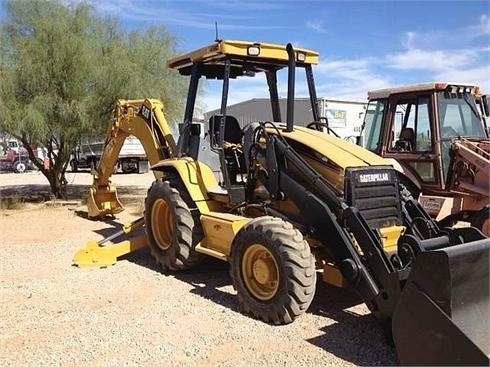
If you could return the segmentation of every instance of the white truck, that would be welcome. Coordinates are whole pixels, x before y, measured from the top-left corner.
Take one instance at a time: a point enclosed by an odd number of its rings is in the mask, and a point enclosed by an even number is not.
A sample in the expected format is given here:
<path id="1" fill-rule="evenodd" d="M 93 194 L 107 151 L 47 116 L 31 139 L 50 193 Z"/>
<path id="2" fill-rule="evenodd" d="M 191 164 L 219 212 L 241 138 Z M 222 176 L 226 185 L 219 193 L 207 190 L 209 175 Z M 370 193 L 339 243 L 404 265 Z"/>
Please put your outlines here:
<path id="1" fill-rule="evenodd" d="M 120 152 L 115 170 L 120 170 L 124 173 L 144 173 L 148 172 L 149 166 L 147 157 L 144 148 L 138 139 L 132 136 L 128 136 L 125 140 Z M 98 143 L 84 144 L 78 146 L 70 162 L 71 170 L 76 173 L 81 168 L 86 168 L 95 169 L 102 154 L 104 146 L 104 142 L 96 142 Z"/>

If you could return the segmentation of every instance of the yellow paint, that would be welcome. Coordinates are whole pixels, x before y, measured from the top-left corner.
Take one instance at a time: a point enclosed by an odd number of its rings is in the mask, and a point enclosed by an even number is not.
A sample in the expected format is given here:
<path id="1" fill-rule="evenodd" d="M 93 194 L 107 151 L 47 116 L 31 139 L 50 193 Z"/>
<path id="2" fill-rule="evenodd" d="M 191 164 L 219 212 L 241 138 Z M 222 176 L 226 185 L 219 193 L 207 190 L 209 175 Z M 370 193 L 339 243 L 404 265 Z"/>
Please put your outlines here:
<path id="1" fill-rule="evenodd" d="M 74 256 L 73 264 L 81 268 L 101 268 L 113 265 L 117 262 L 117 258 L 144 247 L 147 246 L 147 240 L 146 233 L 137 237 L 132 238 L 115 245 L 101 246 L 94 240 L 89 241 L 84 249 L 79 250 Z"/>
<path id="2" fill-rule="evenodd" d="M 399 238 L 405 231 L 405 226 L 392 226 L 390 227 L 380 228 L 380 231 L 383 245 L 383 249 L 388 253 L 392 253 L 397 252 L 397 243 Z"/>
<path id="3" fill-rule="evenodd" d="M 87 200 L 88 218 L 98 218 L 103 217 L 109 214 L 116 214 L 121 212 L 125 209 L 119 200 L 115 186 L 114 186 L 109 183 L 107 186 L 100 187 L 96 187 L 92 186 L 89 190 L 89 195 Z"/>
<path id="4" fill-rule="evenodd" d="M 174 69 L 178 70 L 189 66 L 196 61 L 204 61 L 210 64 L 212 59 L 217 62 L 222 59 L 235 56 L 255 58 L 247 54 L 250 46 L 260 46 L 260 54 L 256 56 L 259 59 L 268 59 L 269 64 L 275 62 L 280 66 L 286 66 L 288 61 L 288 55 L 286 49 L 286 45 L 282 45 L 266 43 L 243 41 L 223 40 L 218 43 L 203 47 L 184 55 L 175 58 L 168 61 L 167 66 L 170 69 Z M 295 53 L 303 53 L 305 56 L 304 64 L 318 64 L 319 60 L 319 54 L 315 51 L 299 48 L 294 48 Z"/>
<path id="5" fill-rule="evenodd" d="M 211 209 L 206 200 L 209 200 L 207 192 L 217 188 L 218 186 L 215 176 L 209 167 L 205 163 L 194 161 L 192 158 L 186 157 L 185 158 L 164 160 L 153 166 L 152 167 L 153 170 L 162 171 L 164 172 L 172 168 L 177 171 L 187 189 L 192 199 L 196 204 L 201 213 L 208 213 Z"/>
<path id="6" fill-rule="evenodd" d="M 280 281 L 279 268 L 273 255 L 266 247 L 261 244 L 251 244 L 246 250 L 243 255 L 241 267 L 243 280 L 248 290 L 258 299 L 265 301 L 272 299 L 276 294 L 279 288 Z"/>
<path id="7" fill-rule="evenodd" d="M 207 213 L 202 213 L 201 218 L 201 222 L 205 235 L 201 246 L 212 250 L 222 254 L 228 258 L 231 252 L 231 246 L 236 235 L 244 225 L 252 219 L 227 213 L 211 212 Z"/>

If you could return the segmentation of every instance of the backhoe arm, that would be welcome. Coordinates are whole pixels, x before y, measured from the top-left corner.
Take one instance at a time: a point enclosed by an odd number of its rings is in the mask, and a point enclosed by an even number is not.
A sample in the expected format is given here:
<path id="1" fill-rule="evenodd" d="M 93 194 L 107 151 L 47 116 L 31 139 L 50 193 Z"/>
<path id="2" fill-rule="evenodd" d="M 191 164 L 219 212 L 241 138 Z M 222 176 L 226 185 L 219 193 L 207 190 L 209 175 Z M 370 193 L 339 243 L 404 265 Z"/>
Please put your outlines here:
<path id="1" fill-rule="evenodd" d="M 173 157 L 176 151 L 176 144 L 164 115 L 164 107 L 162 102 L 152 99 L 139 100 L 118 100 L 114 110 L 114 116 L 107 129 L 103 151 L 98 165 L 94 175 L 94 181 L 90 189 L 88 201 L 88 218 L 101 218 L 107 215 L 119 213 L 124 209 L 118 198 L 116 189 L 111 183 L 110 178 L 114 171 L 120 151 L 126 138 L 130 135 L 135 136 L 142 144 L 149 161 L 150 165 L 154 165 L 161 160 Z M 161 176 L 163 172 L 153 171 L 157 178 Z"/>

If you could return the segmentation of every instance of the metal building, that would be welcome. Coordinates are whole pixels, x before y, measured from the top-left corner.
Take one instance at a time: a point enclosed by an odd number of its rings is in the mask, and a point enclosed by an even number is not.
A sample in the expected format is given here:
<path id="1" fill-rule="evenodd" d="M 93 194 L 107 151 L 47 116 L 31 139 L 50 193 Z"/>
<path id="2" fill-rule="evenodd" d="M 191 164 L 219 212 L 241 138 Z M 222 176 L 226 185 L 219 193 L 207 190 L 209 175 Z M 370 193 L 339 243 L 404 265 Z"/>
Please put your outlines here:
<path id="1" fill-rule="evenodd" d="M 365 106 L 363 102 L 339 100 L 320 98 L 318 102 L 320 117 L 327 117 L 330 126 L 340 137 L 348 139 L 359 135 L 362 122 L 364 118 Z M 255 98 L 242 102 L 227 106 L 227 115 L 232 115 L 238 120 L 242 128 L 249 123 L 260 121 L 272 121 L 272 110 L 269 98 Z M 295 125 L 305 126 L 313 120 L 310 101 L 309 98 L 296 98 L 294 108 L 294 119 Z M 284 122 L 286 119 L 286 99 L 281 97 L 280 101 L 281 117 Z M 218 109 L 204 113 L 204 118 L 205 126 L 211 116 L 215 114 L 219 114 L 220 110 Z"/>

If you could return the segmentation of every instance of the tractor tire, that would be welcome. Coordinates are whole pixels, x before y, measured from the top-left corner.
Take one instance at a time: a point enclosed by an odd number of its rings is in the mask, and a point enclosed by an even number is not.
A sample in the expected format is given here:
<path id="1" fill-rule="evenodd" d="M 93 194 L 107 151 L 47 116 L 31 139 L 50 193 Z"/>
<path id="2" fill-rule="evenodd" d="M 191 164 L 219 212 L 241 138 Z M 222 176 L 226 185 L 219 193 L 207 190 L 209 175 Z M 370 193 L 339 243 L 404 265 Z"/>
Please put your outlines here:
<path id="1" fill-rule="evenodd" d="M 472 226 L 477 228 L 482 231 L 482 232 L 485 236 L 490 237 L 490 207 L 486 207 L 481 210 L 475 213 L 471 218 L 471 224 Z"/>
<path id="2" fill-rule="evenodd" d="M 303 238 L 302 234 L 289 223 L 279 218 L 267 216 L 251 220 L 236 236 L 232 249 L 230 270 L 233 281 L 233 285 L 237 292 L 238 299 L 245 311 L 254 317 L 273 324 L 288 324 L 305 312 L 311 303 L 315 292 L 316 280 L 315 263 L 308 244 Z"/>
<path id="3" fill-rule="evenodd" d="M 70 161 L 70 167 L 72 172 L 77 172 L 78 170 L 78 165 L 76 160 L 74 159 Z"/>
<path id="4" fill-rule="evenodd" d="M 91 160 L 90 163 L 90 170 L 91 172 L 95 170 L 97 170 L 97 160 L 95 159 L 93 160 Z"/>
<path id="5" fill-rule="evenodd" d="M 21 161 L 16 161 L 14 165 L 14 172 L 19 173 L 24 173 L 27 169 L 27 164 Z"/>
<path id="6" fill-rule="evenodd" d="M 150 251 L 164 273 L 170 271 L 180 271 L 192 268 L 202 260 L 203 256 L 195 251 L 195 246 L 202 240 L 203 232 L 199 217 L 200 213 L 192 202 L 184 185 L 178 179 L 171 182 L 157 179 L 150 188 L 145 203 L 145 222 Z"/>

